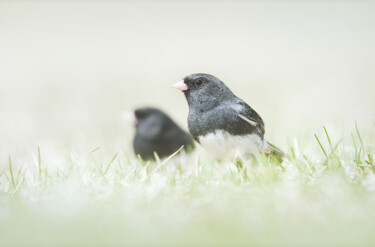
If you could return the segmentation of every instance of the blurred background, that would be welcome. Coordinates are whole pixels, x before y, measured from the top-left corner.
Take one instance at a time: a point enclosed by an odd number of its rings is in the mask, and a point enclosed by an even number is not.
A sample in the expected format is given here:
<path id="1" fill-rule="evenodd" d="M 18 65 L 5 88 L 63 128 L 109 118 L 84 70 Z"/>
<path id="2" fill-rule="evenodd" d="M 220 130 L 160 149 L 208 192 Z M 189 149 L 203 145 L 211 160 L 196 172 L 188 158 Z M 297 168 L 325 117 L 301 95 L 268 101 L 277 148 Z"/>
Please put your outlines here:
<path id="1" fill-rule="evenodd" d="M 73 151 L 86 152 L 99 146 L 114 153 L 130 147 L 132 129 L 123 125 L 119 117 L 122 110 L 151 105 L 160 107 L 186 129 L 188 108 L 184 95 L 169 86 L 188 74 L 200 72 L 212 74 L 220 78 L 240 97 L 252 106 L 263 118 L 266 124 L 266 135 L 269 140 L 284 148 L 294 138 L 307 143 L 314 143 L 313 135 L 325 125 L 343 135 L 351 134 L 357 121 L 360 129 L 373 131 L 375 118 L 375 31 L 375 3 L 371 1 L 50 1 L 0 1 L 0 166 L 7 165 L 8 155 L 20 159 L 36 152 L 38 146 L 57 163 L 60 153 Z"/>

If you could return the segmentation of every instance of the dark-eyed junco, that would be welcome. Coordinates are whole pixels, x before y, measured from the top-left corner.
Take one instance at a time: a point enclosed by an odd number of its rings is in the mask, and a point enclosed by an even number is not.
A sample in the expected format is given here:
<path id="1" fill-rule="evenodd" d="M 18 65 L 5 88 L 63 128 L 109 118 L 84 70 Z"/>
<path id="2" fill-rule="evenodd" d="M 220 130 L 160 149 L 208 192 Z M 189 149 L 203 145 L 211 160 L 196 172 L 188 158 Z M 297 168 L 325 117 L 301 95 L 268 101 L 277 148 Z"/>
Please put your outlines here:
<path id="1" fill-rule="evenodd" d="M 264 138 L 265 131 L 263 119 L 245 102 L 239 98 L 220 80 L 212 75 L 199 73 L 186 76 L 183 80 L 173 85 L 173 87 L 184 92 L 189 106 L 188 123 L 189 130 L 194 139 L 204 148 L 216 157 L 220 159 L 228 158 L 233 159 L 238 155 L 250 156 L 258 152 L 263 152 L 273 156 L 279 160 L 284 156 L 284 153 L 278 148 L 268 142 Z"/>
<path id="2" fill-rule="evenodd" d="M 123 118 L 132 124 L 136 126 L 136 134 L 133 140 L 133 144 L 134 152 L 145 160 L 154 160 L 154 152 L 156 152 L 160 158 L 168 156 L 174 153 L 184 145 L 185 150 L 190 150 L 194 149 L 194 143 L 192 138 L 188 133 L 184 131 L 168 116 L 160 110 L 153 108 L 140 108 L 134 111 L 128 111 L 123 113 Z"/>

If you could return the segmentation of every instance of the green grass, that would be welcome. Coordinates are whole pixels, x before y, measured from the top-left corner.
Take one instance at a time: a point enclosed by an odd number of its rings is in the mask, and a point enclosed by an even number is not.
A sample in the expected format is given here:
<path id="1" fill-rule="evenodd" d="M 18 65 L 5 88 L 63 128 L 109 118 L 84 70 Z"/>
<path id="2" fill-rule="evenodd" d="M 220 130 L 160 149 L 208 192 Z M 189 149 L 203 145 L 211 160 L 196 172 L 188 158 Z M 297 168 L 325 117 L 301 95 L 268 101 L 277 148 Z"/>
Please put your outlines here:
<path id="1" fill-rule="evenodd" d="M 99 147 L 82 154 L 71 153 L 58 168 L 43 159 L 44 150 L 37 147 L 35 160 L 17 165 L 15 157 L 9 157 L 9 165 L 0 174 L 0 245 L 5 246 L 188 246 L 194 245 L 207 246 L 368 246 L 375 244 L 375 166 L 374 159 L 375 149 L 373 143 L 365 144 L 357 125 L 350 140 L 333 140 L 325 127 L 323 134 L 312 136 L 310 141 L 321 151 L 320 156 L 305 153 L 297 144 L 289 145 L 287 160 L 280 165 L 261 155 L 251 161 L 245 160 L 241 167 L 232 162 L 218 162 L 208 156 L 201 149 L 190 155 L 180 154 L 170 158 L 153 162 L 145 162 L 124 150 L 108 155 L 103 153 Z"/>

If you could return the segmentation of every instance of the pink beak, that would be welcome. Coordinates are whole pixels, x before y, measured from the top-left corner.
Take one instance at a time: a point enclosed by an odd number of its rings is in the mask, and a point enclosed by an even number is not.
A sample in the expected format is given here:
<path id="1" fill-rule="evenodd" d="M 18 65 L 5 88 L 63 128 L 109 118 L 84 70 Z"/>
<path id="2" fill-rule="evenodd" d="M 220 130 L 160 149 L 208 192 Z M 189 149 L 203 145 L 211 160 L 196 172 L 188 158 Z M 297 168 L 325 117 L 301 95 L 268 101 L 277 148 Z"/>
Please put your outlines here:
<path id="1" fill-rule="evenodd" d="M 135 111 L 131 111 L 127 110 L 128 111 L 123 111 L 121 115 L 121 119 L 128 125 L 130 125 L 135 126 L 137 123 L 138 122 L 134 112 Z"/>
<path id="2" fill-rule="evenodd" d="M 185 84 L 184 80 L 182 80 L 172 85 L 172 87 L 181 91 L 183 91 L 188 90 L 188 86 Z"/>

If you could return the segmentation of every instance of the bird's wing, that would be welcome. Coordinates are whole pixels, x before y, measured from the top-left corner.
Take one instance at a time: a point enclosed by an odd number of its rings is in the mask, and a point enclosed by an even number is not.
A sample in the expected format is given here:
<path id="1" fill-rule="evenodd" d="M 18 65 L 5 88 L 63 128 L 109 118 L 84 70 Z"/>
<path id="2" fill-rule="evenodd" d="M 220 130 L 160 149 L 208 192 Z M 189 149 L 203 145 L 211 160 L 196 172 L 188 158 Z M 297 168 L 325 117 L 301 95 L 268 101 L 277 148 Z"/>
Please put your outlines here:
<path id="1" fill-rule="evenodd" d="M 150 140 L 150 141 L 159 139 L 161 134 L 163 130 L 163 126 L 165 125 L 165 120 L 161 119 L 156 116 L 152 116 L 138 126 L 137 131 L 137 135 L 145 139 Z"/>
<path id="2" fill-rule="evenodd" d="M 239 113 L 238 116 L 239 117 L 246 122 L 255 128 L 259 134 L 263 136 L 265 132 L 263 121 L 259 122 L 256 122 L 257 119 L 255 119 L 249 118 Z"/>
<path id="3" fill-rule="evenodd" d="M 242 108 L 238 113 L 238 117 L 256 129 L 258 133 L 262 136 L 265 134 L 265 128 L 264 123 L 262 119 L 257 112 L 256 112 L 248 105 L 244 102 L 239 102 L 239 103 L 242 107 Z"/>
<path id="4" fill-rule="evenodd" d="M 138 132 L 137 130 L 138 135 L 146 139 L 150 140 L 154 140 L 158 138 L 159 138 L 161 132 L 161 128 L 162 129 L 160 125 L 154 125 L 152 126 L 146 126 L 138 128 Z"/>

